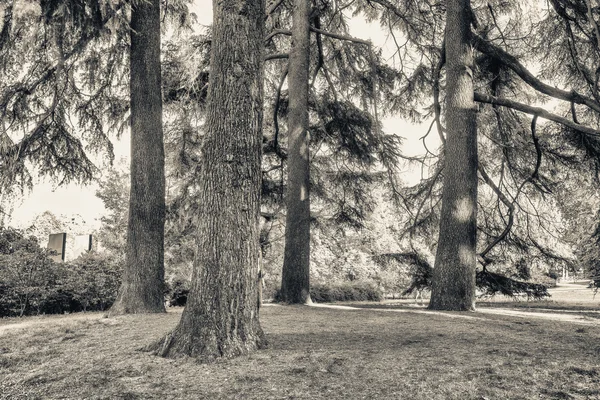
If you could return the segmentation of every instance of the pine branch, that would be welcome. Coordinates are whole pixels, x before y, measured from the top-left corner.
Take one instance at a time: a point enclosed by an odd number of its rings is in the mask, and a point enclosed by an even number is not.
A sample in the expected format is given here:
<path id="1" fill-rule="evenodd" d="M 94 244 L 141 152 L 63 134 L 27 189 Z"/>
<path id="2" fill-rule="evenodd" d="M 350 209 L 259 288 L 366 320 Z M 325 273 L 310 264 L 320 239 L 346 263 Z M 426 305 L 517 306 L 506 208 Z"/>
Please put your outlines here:
<path id="1" fill-rule="evenodd" d="M 541 108 L 531 106 L 507 99 L 496 97 L 489 95 L 476 92 L 474 94 L 474 99 L 476 102 L 502 106 L 540 117 L 563 125 L 588 135 L 595 136 L 600 136 L 600 131 L 594 129 L 574 122 L 568 119 L 549 112 Z"/>
<path id="2" fill-rule="evenodd" d="M 269 54 L 265 56 L 264 61 L 267 61 L 277 59 L 285 59 L 289 58 L 289 54 L 287 53 L 276 53 L 272 54 Z"/>
<path id="3" fill-rule="evenodd" d="M 538 178 L 539 173 L 539 169 L 541 165 L 542 157 L 542 152 L 539 144 L 539 140 L 536 135 L 536 123 L 539 115 L 534 115 L 531 124 L 531 132 L 533 141 L 536 151 L 536 163 L 534 171 L 531 176 L 531 180 Z"/>
<path id="4" fill-rule="evenodd" d="M 348 41 L 361 44 L 368 46 L 372 45 L 371 41 L 355 38 L 351 36 L 333 33 L 312 27 L 311 26 L 310 31 L 324 35 L 333 38 L 341 40 Z"/>
<path id="5" fill-rule="evenodd" d="M 543 82 L 536 77 L 519 62 L 516 57 L 508 53 L 499 47 L 494 45 L 476 34 L 472 34 L 472 43 L 477 50 L 496 59 L 512 70 L 531 87 L 540 92 L 555 98 L 579 104 L 583 104 L 600 113 L 600 103 L 586 96 L 580 94 L 575 91 L 566 91 L 549 85 Z"/>
<path id="6" fill-rule="evenodd" d="M 278 35 L 292 36 L 291 35 L 291 31 L 289 30 L 280 29 L 276 29 L 272 31 L 271 31 L 267 37 L 265 38 L 265 42 L 267 42 L 274 37 Z"/>
<path id="7" fill-rule="evenodd" d="M 285 0 L 279 0 L 270 5 L 269 7 L 266 11 L 266 16 L 268 16 L 272 14 L 283 2 Z"/>

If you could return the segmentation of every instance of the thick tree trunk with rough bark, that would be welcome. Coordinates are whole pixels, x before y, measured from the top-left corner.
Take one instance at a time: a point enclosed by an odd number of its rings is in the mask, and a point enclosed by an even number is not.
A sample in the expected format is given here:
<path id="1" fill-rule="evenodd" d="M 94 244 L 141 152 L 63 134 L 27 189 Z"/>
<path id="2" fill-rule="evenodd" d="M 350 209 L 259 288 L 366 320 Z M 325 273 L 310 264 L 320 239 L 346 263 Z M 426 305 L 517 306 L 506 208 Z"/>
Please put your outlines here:
<path id="1" fill-rule="evenodd" d="M 197 241 L 198 245 L 188 301 L 178 326 L 169 334 L 149 348 L 160 355 L 169 357 L 192 356 L 201 361 L 209 361 L 222 357 L 232 357 L 248 353 L 265 345 L 264 335 L 259 323 L 258 294 L 260 244 L 259 235 L 263 93 L 264 22 L 265 8 L 264 0 L 230 0 L 213 2 L 213 31 L 209 88 L 201 169 L 198 179 L 200 187 Z"/>
<path id="2" fill-rule="evenodd" d="M 123 280 L 115 303 L 109 314 L 164 312 L 164 240 L 165 206 L 164 149 L 163 143 L 160 48 L 160 0 L 148 0 L 137 3 L 132 7 L 131 22 L 130 72 L 131 140 L 131 183 L 125 269 L 123 275 Z"/>
<path id="3" fill-rule="evenodd" d="M 288 128 L 289 135 L 288 154 L 288 182 L 286 194 L 286 220 L 284 261 L 282 274 L 281 297 L 282 301 L 289 303 L 305 303 L 310 302 L 309 286 L 310 244 L 310 209 L 309 186 L 310 175 L 309 168 L 308 98 L 310 41 L 309 25 L 310 5 L 310 0 L 296 0 L 293 13 L 292 44 L 289 59 L 289 72 L 288 76 L 289 92 L 289 105 Z"/>
<path id="4" fill-rule="evenodd" d="M 444 164 L 444 183 L 442 197 L 442 209 L 439 238 L 432 284 L 432 294 L 429 308 L 439 310 L 474 310 L 475 300 L 476 235 L 477 231 L 477 142 L 476 107 L 473 98 L 473 52 L 470 41 L 470 27 L 472 15 L 469 0 L 449 0 L 447 4 L 446 49 L 447 90 L 446 113 L 447 134 Z"/>

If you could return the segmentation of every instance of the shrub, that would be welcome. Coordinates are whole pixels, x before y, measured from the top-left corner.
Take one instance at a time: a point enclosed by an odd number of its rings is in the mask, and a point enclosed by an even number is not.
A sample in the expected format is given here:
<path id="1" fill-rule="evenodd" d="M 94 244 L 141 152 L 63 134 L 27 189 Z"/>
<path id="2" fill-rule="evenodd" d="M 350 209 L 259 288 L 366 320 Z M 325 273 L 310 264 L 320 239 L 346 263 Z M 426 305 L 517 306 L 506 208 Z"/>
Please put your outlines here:
<path id="1" fill-rule="evenodd" d="M 49 252 L 41 248 L 34 237 L 27 238 L 19 231 L 8 228 L 0 228 L 0 316 L 16 316 L 59 313 L 80 311 L 105 310 L 114 302 L 120 282 L 121 264 L 119 258 L 101 253 L 87 253 L 70 263 L 56 263 L 49 258 Z"/>
<path id="2" fill-rule="evenodd" d="M 39 309 L 44 300 L 47 291 L 56 285 L 57 276 L 53 267 L 54 263 L 48 256 L 48 251 L 41 248 L 34 237 L 26 237 L 18 230 L 1 228 L 0 233 L 0 300 L 2 316 L 12 315 L 21 316 L 33 313 Z"/>
<path id="3" fill-rule="evenodd" d="M 345 282 L 347 283 L 335 284 L 313 284 L 310 289 L 311 299 L 316 303 L 327 302 L 354 301 L 379 301 L 383 300 L 383 295 L 381 291 L 371 283 L 365 282 Z M 280 293 L 278 290 L 274 297 L 274 301 L 281 301 Z"/>
<path id="4" fill-rule="evenodd" d="M 189 291 L 189 282 L 185 280 L 181 279 L 176 279 L 171 283 L 167 283 L 167 290 L 166 294 L 167 302 L 169 306 L 185 306 L 187 302 L 187 299 Z"/>
<path id="5" fill-rule="evenodd" d="M 64 264 L 64 280 L 62 289 L 63 291 L 59 296 L 73 306 L 78 302 L 84 311 L 102 311 L 108 309 L 115 301 L 121 280 L 122 266 L 121 259 L 105 253 L 90 252 L 82 255 L 68 264 Z M 78 310 L 68 310 L 71 311 L 80 311 Z"/>

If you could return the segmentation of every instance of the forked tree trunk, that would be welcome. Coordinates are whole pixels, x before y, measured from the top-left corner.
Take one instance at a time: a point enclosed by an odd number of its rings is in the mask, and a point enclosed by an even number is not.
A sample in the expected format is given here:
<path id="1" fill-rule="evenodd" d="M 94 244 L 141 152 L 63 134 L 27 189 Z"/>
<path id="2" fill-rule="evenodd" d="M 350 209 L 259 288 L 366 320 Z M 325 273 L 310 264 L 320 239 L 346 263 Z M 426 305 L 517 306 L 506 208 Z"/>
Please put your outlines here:
<path id="1" fill-rule="evenodd" d="M 308 100 L 310 41 L 309 25 L 310 5 L 310 0 L 296 0 L 293 13 L 292 42 L 289 59 L 289 73 L 288 77 L 289 91 L 289 105 L 288 128 L 289 135 L 288 154 L 288 182 L 286 194 L 286 219 L 284 261 L 282 274 L 281 297 L 282 301 L 290 303 L 303 303 L 310 302 L 309 286 L 310 234 L 310 211 L 309 182 L 310 178 L 309 165 Z"/>
<path id="2" fill-rule="evenodd" d="M 131 183 L 125 269 L 117 298 L 110 310 L 109 314 L 165 312 L 164 301 L 164 245 L 165 199 L 164 154 L 162 123 L 161 75 L 160 52 L 160 0 L 137 1 L 132 7 L 131 23 L 130 70 L 131 140 Z"/>
<path id="3" fill-rule="evenodd" d="M 264 335 L 259 323 L 257 301 L 260 245 L 259 240 L 263 92 L 264 23 L 265 9 L 264 0 L 228 0 L 214 2 L 214 16 L 208 101 L 203 145 L 201 170 L 198 179 L 200 184 L 197 248 L 192 279 L 192 285 L 187 304 L 178 326 L 169 334 L 149 348 L 159 355 L 173 357 L 185 355 L 195 357 L 201 361 L 209 361 L 216 358 L 242 355 L 265 345 Z"/>
<path id="4" fill-rule="evenodd" d="M 446 36 L 445 41 L 447 80 L 446 116 L 447 134 L 444 163 L 444 175 L 439 239 L 432 282 L 432 293 L 429 308 L 439 310 L 475 310 L 475 281 L 477 214 L 477 134 L 473 82 L 473 52 L 470 43 L 470 27 L 472 15 L 469 0 L 448 0 L 447 5 Z"/>

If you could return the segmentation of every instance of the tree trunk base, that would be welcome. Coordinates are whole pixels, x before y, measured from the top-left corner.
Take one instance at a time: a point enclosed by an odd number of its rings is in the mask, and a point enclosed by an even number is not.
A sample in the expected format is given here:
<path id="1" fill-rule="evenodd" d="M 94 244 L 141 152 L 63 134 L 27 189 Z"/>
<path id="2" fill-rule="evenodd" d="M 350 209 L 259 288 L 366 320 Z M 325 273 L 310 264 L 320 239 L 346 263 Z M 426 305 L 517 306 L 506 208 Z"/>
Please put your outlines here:
<path id="1" fill-rule="evenodd" d="M 455 303 L 455 300 L 447 303 L 443 303 L 435 302 L 430 301 L 428 308 L 429 310 L 444 311 L 459 311 L 476 312 L 475 303 Z"/>
<path id="2" fill-rule="evenodd" d="M 150 299 L 146 299 L 142 296 L 138 296 L 128 295 L 126 290 L 121 289 L 115 302 L 107 312 L 107 316 L 111 317 L 119 315 L 130 314 L 159 313 L 166 313 L 164 302 Z"/>
<path id="3" fill-rule="evenodd" d="M 168 358 L 191 357 L 195 358 L 199 363 L 210 363 L 220 359 L 232 358 L 249 354 L 257 350 L 262 349 L 267 347 L 267 343 L 262 330 L 258 324 L 253 328 L 253 332 L 244 331 L 244 332 L 239 331 L 236 335 L 229 335 L 224 338 L 220 337 L 220 332 L 205 326 L 201 327 L 192 333 L 181 328 L 181 324 L 177 328 L 159 340 L 147 346 L 144 350 L 148 351 L 158 356 Z"/>

